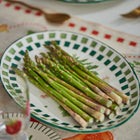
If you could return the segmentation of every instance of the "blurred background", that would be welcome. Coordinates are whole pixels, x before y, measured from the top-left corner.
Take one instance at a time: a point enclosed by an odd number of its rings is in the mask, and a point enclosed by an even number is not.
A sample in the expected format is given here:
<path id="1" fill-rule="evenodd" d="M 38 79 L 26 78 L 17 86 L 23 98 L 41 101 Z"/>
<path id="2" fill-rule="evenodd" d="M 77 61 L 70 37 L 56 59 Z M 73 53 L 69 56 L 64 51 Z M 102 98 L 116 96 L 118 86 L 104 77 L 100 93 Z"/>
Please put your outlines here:
<path id="1" fill-rule="evenodd" d="M 140 4 L 140 0 L 111 0 L 98 3 L 72 3 L 64 2 L 60 0 L 21 0 L 25 2 L 26 2 L 39 6 L 43 7 L 47 7 L 55 10 L 58 11 L 70 14 L 70 15 L 78 17 L 85 20 L 99 23 L 109 27 L 117 30 L 126 32 L 131 34 L 140 35 L 140 18 L 134 19 L 127 19 L 120 16 L 120 14 L 122 14 L 126 13 L 139 6 Z"/>

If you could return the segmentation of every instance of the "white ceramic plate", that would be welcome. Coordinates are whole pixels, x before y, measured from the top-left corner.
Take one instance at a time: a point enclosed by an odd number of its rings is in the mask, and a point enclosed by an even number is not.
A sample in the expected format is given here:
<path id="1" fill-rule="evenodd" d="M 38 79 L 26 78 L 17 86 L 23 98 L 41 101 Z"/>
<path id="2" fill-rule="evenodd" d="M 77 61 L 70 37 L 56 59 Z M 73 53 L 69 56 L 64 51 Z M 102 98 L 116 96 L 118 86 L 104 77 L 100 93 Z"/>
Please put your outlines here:
<path id="1" fill-rule="evenodd" d="M 40 54 L 40 52 L 47 52 L 46 48 L 44 48 L 43 44 L 49 44 L 50 40 L 54 40 L 66 51 L 71 55 L 75 54 L 80 58 L 78 59 L 83 59 L 87 58 L 93 65 L 97 65 L 96 71 L 98 72 L 100 78 L 104 78 L 107 77 L 110 84 L 115 87 L 122 91 L 126 95 L 130 96 L 130 105 L 125 105 L 122 110 L 120 114 L 116 116 L 113 120 L 106 119 L 104 123 L 100 124 L 96 123 L 92 126 L 84 128 L 82 128 L 69 116 L 65 114 L 63 110 L 61 110 L 59 105 L 55 101 L 48 97 L 42 98 L 45 94 L 40 90 L 36 87 L 30 83 L 31 105 L 31 115 L 36 119 L 46 124 L 66 130 L 75 132 L 84 133 L 91 133 L 104 131 L 109 130 L 116 127 L 121 125 L 130 119 L 134 114 L 137 110 L 139 105 L 139 97 L 140 91 L 139 82 L 137 77 L 135 73 L 127 61 L 117 52 L 107 45 L 93 38 L 84 35 L 71 32 L 59 31 L 48 31 L 46 32 L 37 33 L 26 36 L 16 41 L 9 46 L 6 50 L 2 57 L 1 62 L 1 80 L 6 91 L 13 99 L 16 102 L 20 105 L 22 105 L 23 101 L 21 97 L 22 89 L 24 88 L 22 84 L 22 79 L 18 76 L 12 71 L 11 66 L 14 66 L 19 68 L 23 68 L 23 61 L 22 59 L 24 55 L 26 48 L 29 52 L 30 56 L 34 61 L 35 54 Z"/>

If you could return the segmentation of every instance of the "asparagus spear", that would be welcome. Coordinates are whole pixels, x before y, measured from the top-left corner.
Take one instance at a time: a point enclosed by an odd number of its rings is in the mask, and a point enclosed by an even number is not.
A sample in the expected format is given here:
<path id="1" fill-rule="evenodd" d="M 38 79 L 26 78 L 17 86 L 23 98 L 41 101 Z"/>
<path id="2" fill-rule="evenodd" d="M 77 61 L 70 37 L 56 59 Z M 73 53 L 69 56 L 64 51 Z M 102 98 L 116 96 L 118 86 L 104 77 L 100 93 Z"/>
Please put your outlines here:
<path id="1" fill-rule="evenodd" d="M 29 61 L 30 63 L 32 62 L 30 61 Z M 26 58 L 25 60 L 27 60 Z M 29 56 L 28 55 L 28 57 L 29 57 Z M 27 61 L 26 62 L 27 64 Z M 113 105 L 112 106 L 113 108 Z M 108 110 L 107 111 L 108 113 Z M 111 114 L 110 115 L 111 117 Z"/>
<path id="2" fill-rule="evenodd" d="M 73 96 L 77 99 L 89 106 L 102 113 L 106 112 L 105 111 L 105 107 L 99 105 L 94 103 L 94 102 L 91 101 L 84 97 L 85 94 L 78 90 L 74 87 L 62 80 L 56 77 L 53 77 L 51 73 L 51 76 L 50 73 L 46 73 L 48 74 L 46 75 L 52 79 L 65 87 L 66 87 L 70 90 L 67 90 L 68 93 L 72 94 L 72 96 Z M 43 65 L 41 62 L 39 57 L 36 57 L 36 60 L 37 62 L 40 66 Z"/>
<path id="3" fill-rule="evenodd" d="M 103 120 L 104 122 L 104 115 L 101 113 L 91 108 L 86 105 L 85 105 L 86 103 L 87 105 L 87 102 L 89 102 L 91 103 L 88 103 L 89 104 L 88 105 L 92 106 L 94 104 L 91 102 L 87 100 L 81 96 L 80 96 L 69 90 L 61 85 L 56 83 L 58 85 L 57 89 L 59 86 L 59 88 L 64 90 L 69 95 L 64 94 L 66 93 L 61 93 L 65 96 L 78 106 L 82 109 L 84 110 L 93 117 L 102 122 Z M 79 102 L 78 100 L 79 98 Z M 85 103 L 85 104 L 82 104 L 84 103 Z M 76 98 L 73 98 L 74 97 Z"/>
<path id="4" fill-rule="evenodd" d="M 76 73 L 67 65 L 62 66 L 54 56 L 53 57 L 51 53 L 50 56 L 50 57 L 46 54 L 45 53 L 41 53 L 43 57 L 44 56 L 46 58 L 50 59 L 55 63 L 60 66 L 60 67 L 61 70 L 65 70 L 67 73 L 70 72 L 69 74 L 73 75 L 74 77 L 78 77 L 74 79 L 79 80 L 77 82 L 79 81 L 81 84 L 81 81 L 83 82 L 91 88 L 94 92 L 107 99 L 111 99 L 109 100 L 114 101 L 112 98 L 107 95 L 96 86 L 92 84 L 88 81 L 80 76 Z M 79 79 L 81 79 L 81 80 L 80 82 Z M 66 71 L 67 68 L 68 71 Z M 82 84 L 85 86 L 83 83 Z"/>
<path id="5" fill-rule="evenodd" d="M 122 102 L 122 98 L 113 92 L 112 88 L 105 86 L 102 82 L 98 81 L 87 74 L 83 71 L 81 70 L 77 67 L 75 66 L 77 65 L 71 64 L 71 57 L 68 58 L 68 56 L 62 56 L 62 54 L 56 52 L 57 56 L 59 59 L 63 59 L 63 61 L 64 61 L 75 71 L 81 76 L 91 82 L 95 85 L 97 86 L 108 95 L 112 98 L 113 98 L 113 99 L 117 104 L 121 104 Z"/>
<path id="6" fill-rule="evenodd" d="M 79 74 L 81 74 L 79 75 L 91 82 L 98 87 L 108 95 L 112 98 L 113 98 L 113 99 L 117 104 L 121 104 L 122 103 L 122 99 L 117 95 L 113 92 L 111 88 L 107 87 L 102 83 L 93 78 L 85 73 L 74 65 L 72 65 L 69 63 L 68 63 L 70 67 L 71 65 L 71 68 L 77 72 Z M 87 83 L 89 82 L 84 81 Z"/>
<path id="7" fill-rule="evenodd" d="M 84 82 L 90 87 L 92 87 L 90 88 L 94 90 L 92 91 L 96 91 L 95 92 L 100 94 L 98 95 L 101 95 L 107 98 L 112 100 L 113 102 L 113 99 L 103 93 L 99 88 L 94 85 L 93 85 L 88 81 L 83 78 L 76 73 L 74 73 L 76 72 L 72 70 L 68 65 L 64 65 L 64 61 L 61 61 L 61 59 L 58 60 L 62 63 L 62 66 L 63 64 L 65 68 L 62 69 L 64 70 L 66 68 L 68 70 L 73 74 Z M 58 61 L 52 54 L 54 54 L 54 52 L 56 51 L 58 53 L 55 53 L 56 54 L 60 53 L 61 56 L 61 53 L 59 51 L 61 50 L 59 46 L 56 46 L 58 45 L 54 42 L 52 40 L 52 44 L 55 43 L 56 45 L 55 45 L 57 49 L 58 50 L 53 50 L 55 49 L 53 48 L 52 47 L 48 45 L 44 45 L 47 49 L 51 50 L 51 53 L 48 54 L 51 56 L 51 60 L 54 62 L 58 62 L 56 63 L 60 65 L 60 63 Z M 47 54 L 43 53 L 41 53 L 45 58 L 49 58 Z"/>
<path id="8" fill-rule="evenodd" d="M 71 77 L 73 76 L 69 75 L 64 71 L 59 69 L 59 67 L 57 67 L 57 65 L 51 61 L 45 58 L 43 58 L 43 63 L 47 64 L 48 65 L 50 69 L 55 70 L 55 71 L 57 75 L 57 72 L 59 73 L 58 76 L 62 76 L 60 77 L 63 78 L 65 80 L 67 80 L 67 82 L 73 85 L 74 86 L 75 86 L 86 94 L 91 97 L 95 100 L 108 107 L 110 107 L 112 103 L 111 101 L 104 98 L 98 95 L 92 91 L 87 87 L 85 87 L 79 83 L 73 78 Z"/>
<path id="9" fill-rule="evenodd" d="M 78 79 L 80 79 L 86 83 L 89 87 L 92 87 L 90 88 L 94 90 L 93 91 L 97 93 L 103 97 L 107 98 L 105 99 L 109 99 L 113 101 L 115 101 L 110 97 L 108 96 L 99 89 L 99 88 L 92 84 L 88 81 L 79 76 L 77 73 L 73 72 L 70 68 L 71 67 L 67 67 L 68 70 L 69 68 L 70 72 L 71 72 L 77 76 L 78 77 L 80 78 Z M 119 107 L 117 107 L 119 106 L 113 103 L 111 107 L 109 108 L 111 109 L 106 108 L 105 114 L 108 114 L 106 115 L 110 114 L 110 109 L 115 110 L 115 111 L 118 110 Z M 54 59 L 54 61 L 58 61 L 53 57 L 52 55 L 52 59 Z M 83 94 L 79 94 L 82 96 L 83 96 Z M 122 106 L 122 105 L 123 104 L 119 105 Z M 67 87 L 66 84 L 65 86 Z M 89 100 L 87 97 L 86 98 Z M 71 89 L 70 87 L 69 89 Z M 45 54 L 44 55 L 45 57 Z"/>
<path id="10" fill-rule="evenodd" d="M 110 85 L 107 83 L 105 84 L 109 86 L 110 86 L 116 94 L 120 96 L 122 98 L 123 102 L 124 103 L 129 104 L 130 103 L 129 96 L 126 95 L 114 87 Z"/>
<path id="11" fill-rule="evenodd" d="M 58 78 L 56 79 L 56 77 L 54 78 L 52 76 L 51 75 L 53 75 L 48 69 L 47 71 L 50 75 L 50 79 L 51 78 L 53 78 L 53 81 L 54 80 L 57 80 L 57 82 L 59 81 L 59 84 L 60 82 L 63 86 L 64 84 L 67 88 L 68 86 L 70 90 L 71 89 L 73 89 L 75 93 L 76 90 L 76 92 L 84 97 L 86 97 L 88 99 L 85 94 L 85 96 L 82 95 L 84 94 L 80 92 L 75 89 L 74 87 L 72 88 L 72 86 L 68 84 L 63 81 L 62 81 L 59 79 L 58 81 Z M 29 58 L 28 52 L 27 51 L 25 56 L 26 56 L 25 62 L 27 63 L 25 64 L 29 63 L 29 65 L 33 65 L 34 68 L 35 66 L 35 65 L 33 61 Z M 89 105 L 93 107 L 94 105 L 94 109 L 97 108 L 95 109 L 99 111 L 100 109 L 101 113 L 104 109 L 99 106 L 99 108 L 96 104 L 96 106 L 92 103 L 93 104 L 89 103 L 91 104 Z M 117 108 L 118 106 L 114 104 L 113 103 L 110 107 L 111 109 L 116 110 L 117 110 Z M 39 62 L 41 62 L 39 58 L 40 57 L 36 57 L 37 62 L 41 67 L 42 63 Z M 110 112 L 109 109 L 106 109 L 106 112 Z"/>
<path id="12" fill-rule="evenodd" d="M 80 80 L 81 78 L 83 82 L 84 81 L 87 85 L 93 89 L 93 91 L 97 93 L 103 97 L 106 97 L 104 98 L 109 99 L 113 101 L 115 101 L 110 97 L 108 96 L 99 89 L 99 88 L 92 84 L 88 81 L 79 76 L 78 76 Z M 118 106 L 117 104 L 113 103 L 110 108 L 110 109 L 115 111 L 116 112 L 120 107 L 121 109 L 123 104 L 121 104 Z M 107 108 L 106 109 L 106 114 L 110 114 L 110 110 Z M 111 118 L 112 118 L 112 117 L 108 117 Z M 111 115 L 109 115 L 111 116 L 113 115 Z M 117 90 L 117 89 L 116 88 L 116 90 Z M 112 114 L 114 113 L 111 113 Z"/>
<path id="13" fill-rule="evenodd" d="M 70 95 L 71 93 L 73 97 L 75 97 L 84 103 L 90 106 L 99 111 L 103 113 L 105 112 L 103 110 L 101 111 L 102 107 L 101 109 L 101 105 L 100 104 L 98 108 L 97 103 L 95 107 L 94 103 L 96 103 L 92 101 L 91 103 L 91 99 L 90 101 L 87 97 L 85 98 L 81 97 L 84 95 L 81 93 L 82 96 L 77 95 L 73 93 L 68 90 L 67 91 Z M 66 83 L 65 82 L 60 80 L 56 77 L 54 79 L 51 75 L 49 76 L 48 74 L 48 76 L 59 83 L 60 83 L 66 87 L 70 88 L 68 89 L 71 89 L 72 86 L 69 87 L 68 86 L 70 85 Z M 113 103 L 110 107 L 110 109 L 115 110 L 113 111 L 117 111 L 119 108 L 119 106 L 117 104 Z M 108 114 L 110 114 L 110 110 L 106 108 L 106 113 L 109 117 L 109 118 L 113 118 L 111 117 L 109 116 L 113 116 Z M 88 100 L 85 100 L 86 99 Z M 105 110 L 105 107 L 104 108 Z"/>
<path id="14" fill-rule="evenodd" d="M 54 62 L 56 66 L 57 64 L 57 68 L 58 67 L 62 70 L 66 72 L 68 74 L 72 76 L 72 79 L 73 77 L 76 81 L 77 79 L 77 83 L 78 82 L 84 86 L 85 86 L 87 85 L 83 83 L 85 82 L 83 82 L 76 76 L 70 71 L 68 70 L 62 65 L 58 62 L 59 61 L 54 58 L 56 57 L 52 57 L 50 53 L 49 57 L 47 54 L 43 53 L 41 53 L 42 56 L 51 61 L 53 61 L 53 64 Z M 35 56 L 36 58 L 37 60 L 37 56 Z M 51 56 L 51 57 L 50 58 L 50 56 Z"/>
<path id="15" fill-rule="evenodd" d="M 43 72 L 38 69 L 35 65 L 33 61 L 29 58 L 29 55 L 27 60 L 27 57 L 26 60 L 26 65 L 27 63 L 26 67 L 28 64 L 27 64 L 29 60 L 30 64 L 29 62 L 31 68 L 41 76 L 42 76 L 43 80 L 44 78 L 46 82 L 61 94 L 67 98 L 76 105 L 78 106 L 89 114 L 93 117 L 94 117 L 99 120 L 102 121 L 104 120 L 104 116 L 103 114 L 99 112 L 84 104 L 72 96 L 67 93 L 68 92 L 70 92 L 70 90 L 67 90 L 67 92 L 65 92 L 67 88 L 66 88 L 63 86 L 59 84 L 50 78 Z M 70 93 L 76 96 L 78 94 L 74 94 L 74 92 L 72 92 Z M 25 68 L 28 69 L 28 67 Z"/>
<path id="16" fill-rule="evenodd" d="M 38 70 L 40 69 L 34 68 L 35 71 L 42 77 L 43 77 L 44 80 L 58 92 L 63 96 L 65 97 L 76 105 L 83 110 L 89 114 L 93 117 L 99 120 L 99 121 L 103 121 L 104 119 L 104 115 L 101 113 L 97 111 L 96 111 L 88 106 L 79 101 L 75 98 L 73 97 L 75 96 L 73 95 L 78 95 L 73 93 L 74 92 L 70 92 L 70 90 L 68 90 L 63 86 L 59 84 L 51 79 L 44 73 L 41 71 Z M 80 95 L 79 98 L 81 97 Z M 73 96 L 71 96 L 72 94 Z M 84 101 L 83 99 L 82 101 Z M 68 94 L 69 93 L 71 94 Z"/>
<path id="17" fill-rule="evenodd" d="M 88 124 L 80 115 L 75 112 L 69 107 L 64 104 L 64 103 L 59 100 L 54 96 L 53 95 L 49 90 L 45 90 L 45 88 L 38 83 L 40 82 L 38 82 L 32 77 L 28 75 L 27 76 L 31 83 L 32 83 L 47 94 L 53 99 L 67 111 L 72 117 L 73 118 L 77 121 L 80 125 L 81 126 L 84 128 L 88 126 Z M 16 68 L 14 68 L 14 70 L 18 75 L 22 77 L 22 73 L 24 73 L 22 71 Z"/>
<path id="18" fill-rule="evenodd" d="M 88 126 L 88 124 L 80 115 L 75 112 L 70 108 L 60 101 L 58 100 L 57 102 L 71 115 L 80 125 L 84 128 Z"/>
<path id="19" fill-rule="evenodd" d="M 92 77 L 98 81 L 102 83 L 106 86 L 113 89 L 112 90 L 112 91 L 121 97 L 124 103 L 129 103 L 129 97 L 128 96 L 124 94 L 120 91 L 117 89 L 113 87 L 108 84 L 107 84 L 97 76 L 93 73 L 91 72 L 87 69 L 80 63 L 76 60 L 63 50 L 62 51 L 61 47 L 58 46 L 56 42 L 52 41 L 51 44 L 53 44 L 54 47 L 58 50 L 59 50 L 59 55 L 61 51 L 62 55 L 63 53 L 63 57 L 65 55 L 66 56 L 65 59 L 69 61 L 70 61 L 70 63 L 74 64 L 74 65 L 79 67 L 79 68 L 90 76 Z"/>
<path id="20" fill-rule="evenodd" d="M 47 65 L 44 65 L 41 59 L 40 59 L 36 54 L 35 59 L 37 63 L 37 67 L 41 69 L 43 70 L 41 71 L 45 71 L 44 72 L 49 74 L 53 76 L 54 77 L 56 77 L 55 74 L 52 73 L 46 66 Z"/>
<path id="21" fill-rule="evenodd" d="M 105 107 L 101 106 L 100 105 L 93 102 L 86 98 L 85 99 L 85 94 L 80 91 L 74 87 L 62 80 L 58 78 L 53 76 L 49 70 L 49 73 L 47 69 L 47 72 L 45 68 L 44 72 L 48 74 L 46 75 L 52 79 L 65 87 L 67 87 L 67 89 L 70 89 L 66 92 L 70 92 L 72 91 L 73 96 L 82 102 L 93 108 L 98 111 L 102 113 L 106 112 L 105 111 Z M 40 58 L 38 57 L 36 57 L 36 61 L 39 66 L 43 66 L 42 65 L 44 66 Z"/>
<path id="22" fill-rule="evenodd" d="M 122 102 L 122 98 L 113 92 L 112 88 L 106 86 L 102 83 L 99 81 L 98 81 L 90 76 L 89 76 L 85 73 L 79 69 L 76 68 L 78 67 L 72 66 L 72 68 L 76 71 L 78 72 L 76 73 L 80 73 L 80 75 L 88 80 L 97 86 L 108 95 L 112 98 L 113 98 L 113 99 L 117 104 L 121 104 Z"/>
<path id="23" fill-rule="evenodd" d="M 106 116 L 110 119 L 113 119 L 115 116 L 115 112 L 112 112 L 108 115 Z"/>
<path id="24" fill-rule="evenodd" d="M 114 101 L 115 100 L 106 94 L 96 86 L 95 85 L 91 83 L 87 80 L 77 74 L 78 73 L 72 72 L 76 75 L 78 75 L 76 76 L 80 78 L 78 79 L 80 79 L 91 89 L 96 93 L 103 97 L 112 101 L 113 103 Z"/>
<path id="25" fill-rule="evenodd" d="M 45 82 L 40 76 L 31 69 L 30 68 L 26 68 L 26 69 L 30 74 L 31 75 L 36 79 L 34 80 L 37 80 L 44 89 L 52 94 L 54 95 L 52 96 L 54 96 L 60 100 L 64 103 L 74 111 L 76 112 L 89 123 L 92 124 L 94 119 L 92 118 L 94 117 L 92 117 L 78 107 L 66 98 L 60 94 L 55 90 L 47 84 Z"/>

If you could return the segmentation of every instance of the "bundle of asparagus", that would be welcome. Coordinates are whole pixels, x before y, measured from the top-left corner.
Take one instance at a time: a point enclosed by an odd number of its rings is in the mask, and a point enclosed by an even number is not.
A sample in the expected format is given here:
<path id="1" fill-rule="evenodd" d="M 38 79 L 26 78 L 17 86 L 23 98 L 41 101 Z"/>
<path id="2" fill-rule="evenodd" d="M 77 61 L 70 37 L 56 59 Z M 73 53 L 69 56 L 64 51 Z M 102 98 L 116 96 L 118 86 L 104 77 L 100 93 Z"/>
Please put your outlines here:
<path id="1" fill-rule="evenodd" d="M 94 122 L 94 121 L 99 122 L 103 122 L 106 116 L 111 120 L 118 112 L 122 105 L 129 102 L 129 97 L 124 94 L 115 88 L 106 83 L 85 67 L 75 59 L 59 47 L 56 42 L 52 41 L 50 45 L 43 45 L 50 51 L 45 53 L 41 53 L 42 57 L 35 56 L 36 62 L 32 61 L 27 51 L 26 51 L 23 59 L 24 61 L 24 67 L 23 69 L 27 76 L 30 81 L 46 93 L 66 110 L 82 127 L 86 127 Z M 13 68 L 16 73 L 21 76 L 22 70 L 16 69 L 18 68 Z"/>

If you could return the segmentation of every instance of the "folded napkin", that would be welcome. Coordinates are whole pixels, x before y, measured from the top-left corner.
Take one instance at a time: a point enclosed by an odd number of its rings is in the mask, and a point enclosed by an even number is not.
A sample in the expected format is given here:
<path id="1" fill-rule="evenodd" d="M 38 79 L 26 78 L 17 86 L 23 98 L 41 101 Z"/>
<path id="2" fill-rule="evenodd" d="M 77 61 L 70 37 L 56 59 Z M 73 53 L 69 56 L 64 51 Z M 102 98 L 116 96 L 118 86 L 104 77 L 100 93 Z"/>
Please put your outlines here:
<path id="1" fill-rule="evenodd" d="M 45 19 L 43 14 L 39 11 L 33 10 L 19 4 L 12 4 L 8 2 L 2 1 L 0 1 L 0 43 L 1 41 L 0 48 L 0 54 L 2 54 L 7 47 L 13 42 L 18 39 L 30 33 L 34 32 L 38 32 L 50 30 L 59 30 L 70 31 L 78 33 L 81 33 L 90 36 L 107 44 L 117 51 L 121 54 L 130 62 L 138 76 L 139 80 L 140 78 L 140 37 L 129 34 L 111 29 L 100 24 L 86 21 L 77 18 L 72 16 L 71 19 L 63 24 L 52 24 L 47 21 Z M 139 110 L 130 121 L 116 129 L 113 129 L 112 131 L 116 140 L 125 140 L 129 140 L 133 138 L 134 136 L 134 140 L 137 140 L 138 136 L 140 136 L 138 129 L 140 130 L 140 124 L 138 128 L 137 122 L 140 122 L 140 117 L 139 119 L 140 112 Z M 55 128 L 52 129 L 54 129 L 60 134 L 62 138 L 70 136 L 75 135 L 75 133 L 69 132 Z M 54 12 L 53 10 L 49 9 L 44 9 L 49 12 Z M 124 134 L 126 138 L 122 138 L 122 134 Z"/>

